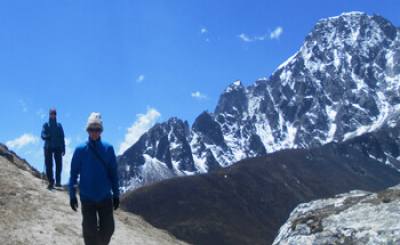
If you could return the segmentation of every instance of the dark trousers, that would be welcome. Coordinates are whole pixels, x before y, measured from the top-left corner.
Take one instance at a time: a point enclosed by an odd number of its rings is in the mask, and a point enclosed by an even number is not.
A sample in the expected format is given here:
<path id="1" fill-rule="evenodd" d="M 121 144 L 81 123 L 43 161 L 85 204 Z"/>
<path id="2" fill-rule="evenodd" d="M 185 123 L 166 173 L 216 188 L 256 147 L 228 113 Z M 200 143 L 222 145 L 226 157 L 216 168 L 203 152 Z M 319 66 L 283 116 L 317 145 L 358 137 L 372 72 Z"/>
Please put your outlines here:
<path id="1" fill-rule="evenodd" d="M 109 244 L 111 237 L 114 233 L 114 229 L 113 206 L 112 199 L 107 199 L 99 203 L 82 202 L 82 212 L 83 220 L 82 222 L 83 234 L 85 245 L 105 245 Z"/>
<path id="2" fill-rule="evenodd" d="M 56 184 L 59 185 L 61 184 L 62 161 L 62 152 L 60 149 L 56 149 L 46 148 L 44 150 L 45 159 L 46 171 L 47 178 L 49 182 L 50 185 L 54 185 L 53 168 L 53 157 L 54 157 L 56 168 Z"/>

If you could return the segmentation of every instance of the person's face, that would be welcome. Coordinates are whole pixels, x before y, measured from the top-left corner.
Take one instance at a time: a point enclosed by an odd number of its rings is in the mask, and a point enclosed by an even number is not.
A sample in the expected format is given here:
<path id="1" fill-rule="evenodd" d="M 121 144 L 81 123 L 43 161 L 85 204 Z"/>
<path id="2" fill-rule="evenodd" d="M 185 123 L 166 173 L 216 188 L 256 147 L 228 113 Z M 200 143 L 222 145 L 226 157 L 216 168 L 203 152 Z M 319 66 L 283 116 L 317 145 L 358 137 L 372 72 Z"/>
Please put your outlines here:
<path id="1" fill-rule="evenodd" d="M 50 114 L 50 118 L 52 119 L 56 119 L 56 114 L 57 113 L 53 112 L 51 113 Z"/>
<path id="2" fill-rule="evenodd" d="M 93 140 L 98 140 L 100 138 L 102 131 L 100 127 L 98 126 L 90 126 L 87 131 L 88 131 L 89 137 Z"/>

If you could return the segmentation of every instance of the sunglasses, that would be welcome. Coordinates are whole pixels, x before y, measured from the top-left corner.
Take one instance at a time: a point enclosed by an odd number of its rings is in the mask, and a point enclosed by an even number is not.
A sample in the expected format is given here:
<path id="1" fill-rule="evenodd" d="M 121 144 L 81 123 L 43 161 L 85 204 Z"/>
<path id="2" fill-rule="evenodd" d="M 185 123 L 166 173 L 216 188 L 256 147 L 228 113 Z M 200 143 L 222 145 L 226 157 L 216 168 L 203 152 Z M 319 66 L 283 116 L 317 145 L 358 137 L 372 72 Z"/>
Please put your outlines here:
<path id="1" fill-rule="evenodd" d="M 56 113 L 50 113 L 50 115 L 56 115 Z"/>
<path id="2" fill-rule="evenodd" d="M 88 132 L 100 132 L 103 130 L 100 128 L 88 128 Z"/>

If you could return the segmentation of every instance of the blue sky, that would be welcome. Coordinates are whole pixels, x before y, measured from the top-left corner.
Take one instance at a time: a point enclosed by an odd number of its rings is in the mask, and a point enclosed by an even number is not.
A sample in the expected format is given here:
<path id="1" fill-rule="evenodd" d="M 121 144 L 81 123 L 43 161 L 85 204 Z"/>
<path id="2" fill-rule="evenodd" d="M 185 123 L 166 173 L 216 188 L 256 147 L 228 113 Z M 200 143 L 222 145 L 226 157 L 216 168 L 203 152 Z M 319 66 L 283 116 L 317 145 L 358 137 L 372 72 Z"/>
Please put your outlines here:
<path id="1" fill-rule="evenodd" d="M 305 1 L 195 0 L 81 1 L 66 0 L 22 1 L 0 1 L 0 96 L 3 108 L 0 124 L 0 142 L 5 143 L 39 169 L 43 170 L 42 143 L 38 138 L 42 125 L 47 119 L 48 108 L 57 107 L 59 121 L 63 124 L 69 145 L 69 151 L 65 159 L 67 172 L 70 156 L 75 146 L 87 138 L 84 128 L 89 113 L 93 111 L 102 112 L 105 130 L 103 138 L 114 145 L 118 153 L 122 142 L 125 148 L 154 122 L 166 120 L 173 115 L 192 122 L 202 110 L 213 111 L 220 94 L 226 86 L 238 79 L 248 86 L 260 77 L 267 77 L 284 61 L 298 50 L 307 34 L 319 19 L 338 15 L 343 12 L 358 11 L 381 15 L 400 27 L 400 3 L 396 0 L 365 0 Z"/>

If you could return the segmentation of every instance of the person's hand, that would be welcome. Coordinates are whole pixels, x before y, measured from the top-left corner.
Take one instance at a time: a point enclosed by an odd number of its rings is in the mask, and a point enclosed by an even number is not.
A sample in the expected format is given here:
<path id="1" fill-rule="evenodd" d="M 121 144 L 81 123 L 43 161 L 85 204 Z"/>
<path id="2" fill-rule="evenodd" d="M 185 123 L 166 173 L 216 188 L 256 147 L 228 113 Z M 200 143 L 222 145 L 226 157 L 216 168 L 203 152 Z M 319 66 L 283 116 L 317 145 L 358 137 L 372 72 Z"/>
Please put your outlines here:
<path id="1" fill-rule="evenodd" d="M 70 205 L 72 209 L 72 210 L 76 212 L 78 207 L 78 203 L 77 198 L 73 198 L 71 199 L 70 200 Z"/>
<path id="2" fill-rule="evenodd" d="M 119 197 L 114 197 L 113 200 L 113 204 L 114 210 L 118 209 L 120 202 Z"/>

